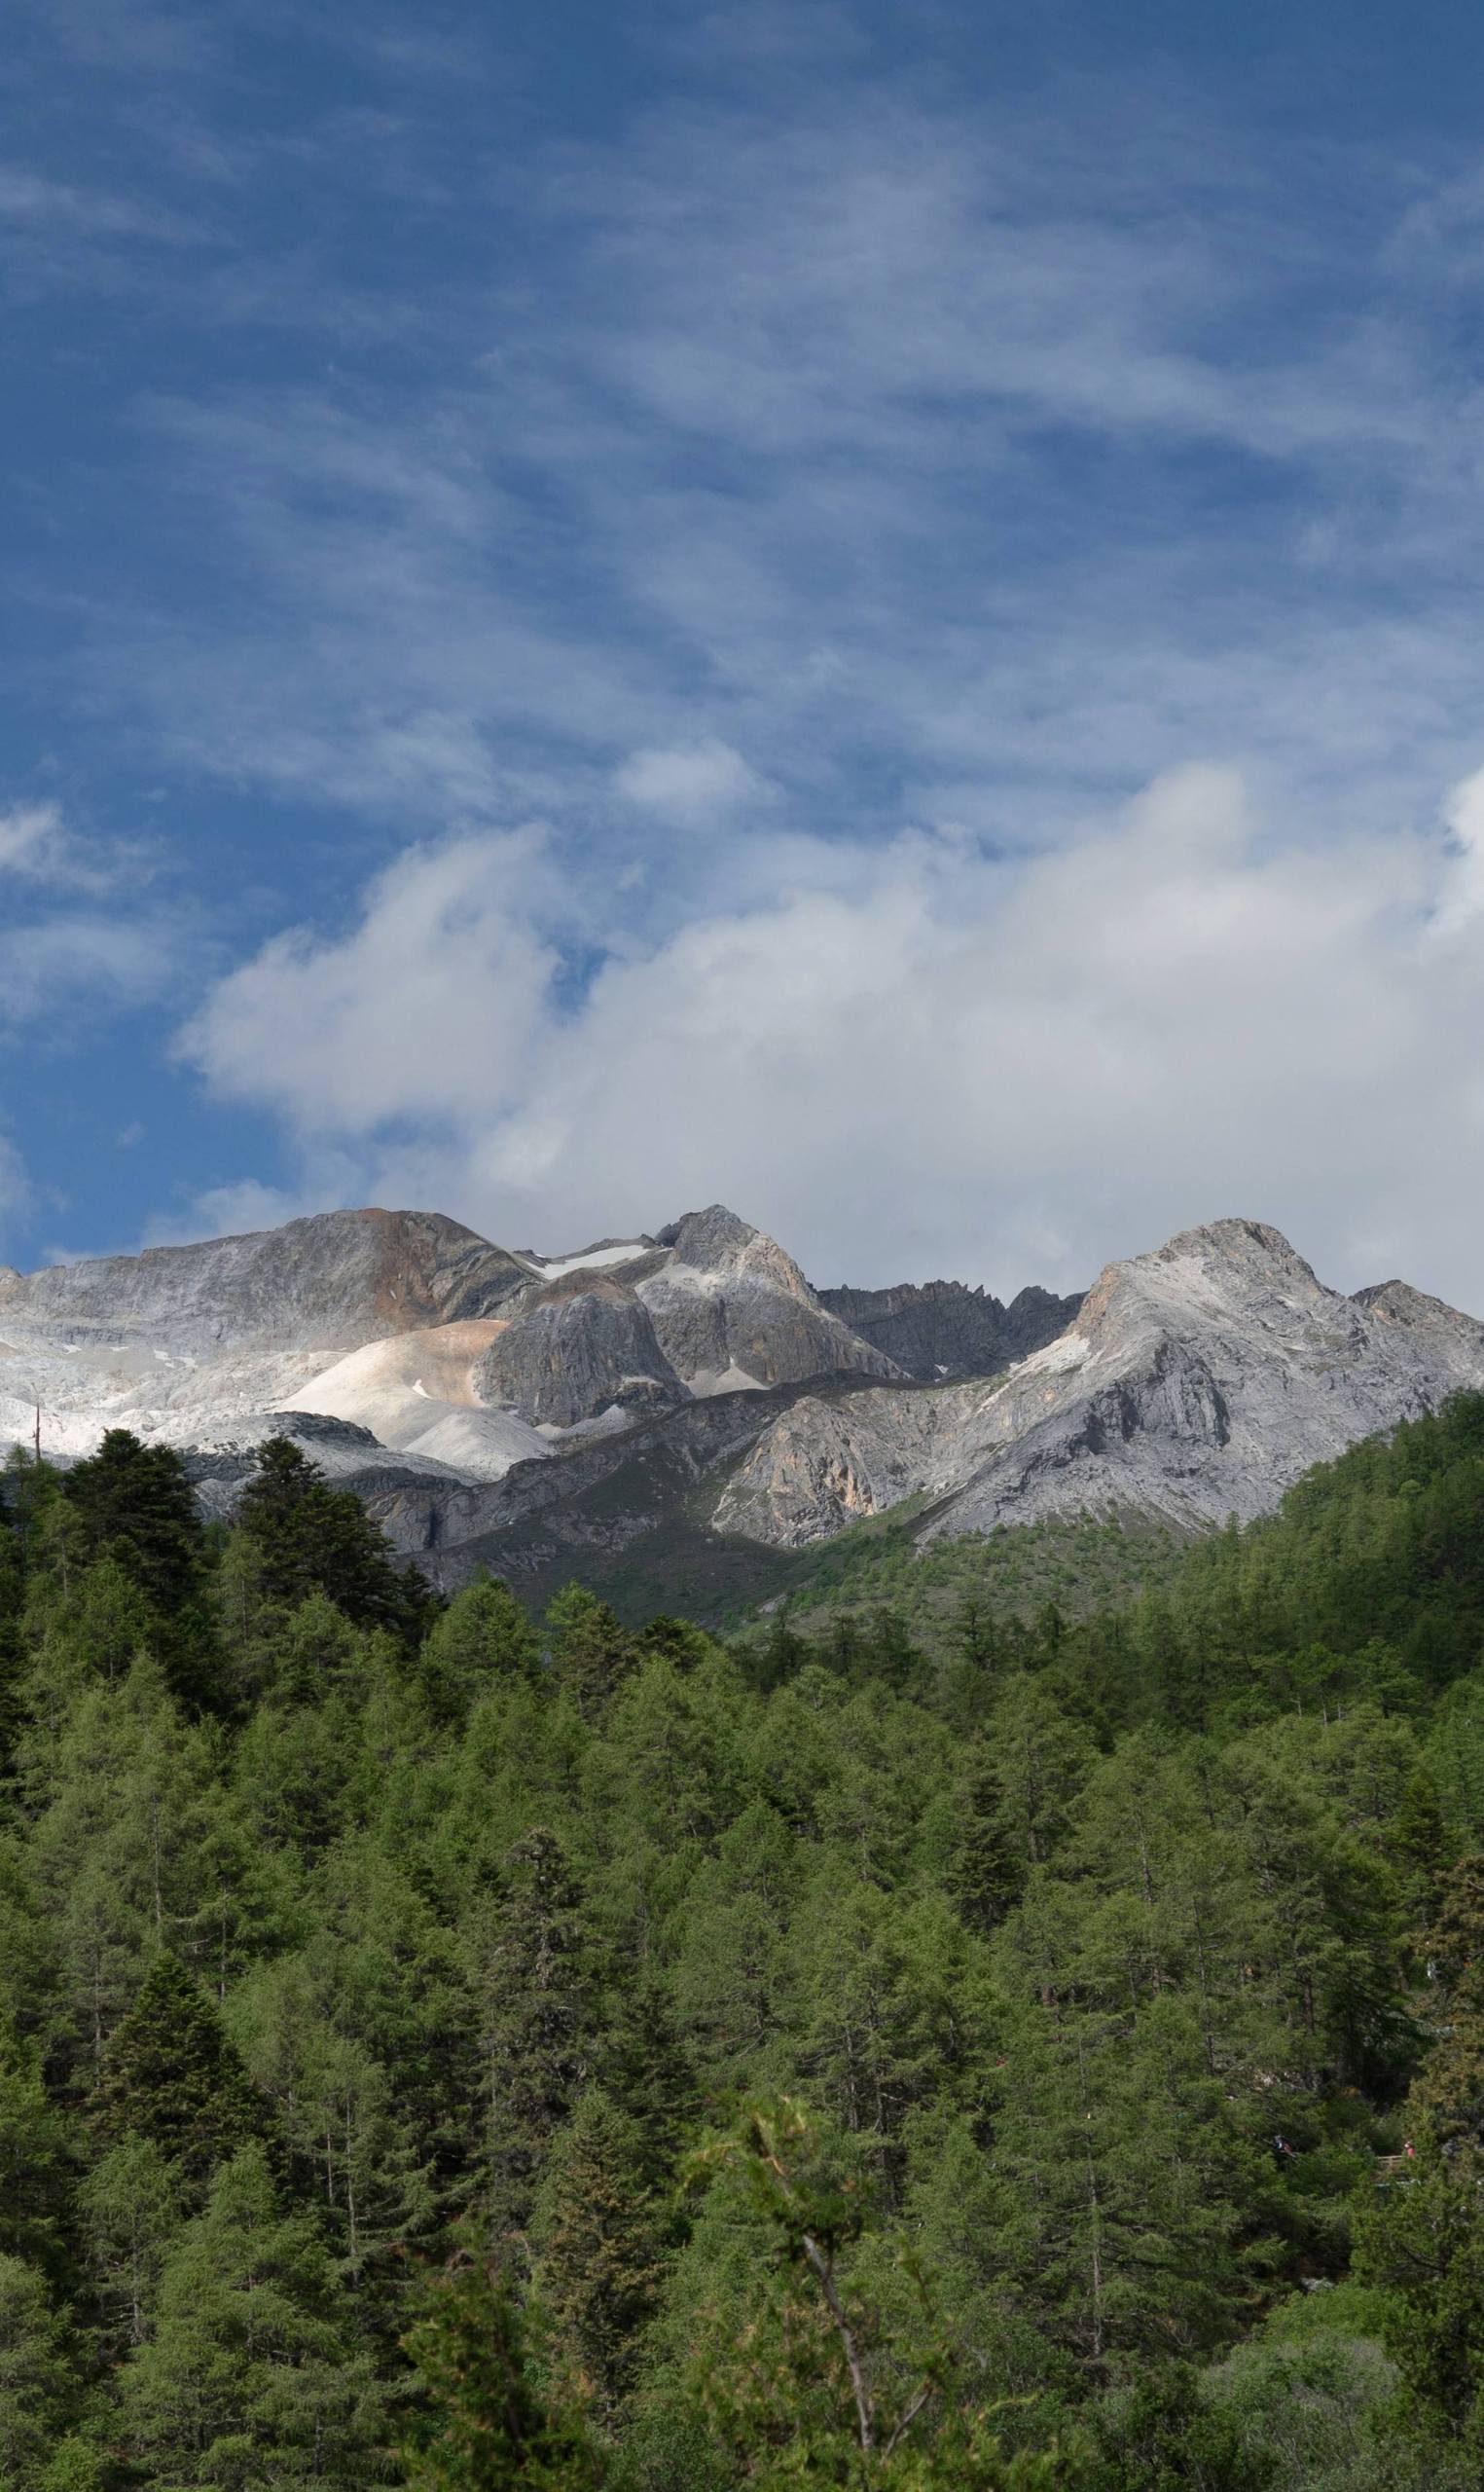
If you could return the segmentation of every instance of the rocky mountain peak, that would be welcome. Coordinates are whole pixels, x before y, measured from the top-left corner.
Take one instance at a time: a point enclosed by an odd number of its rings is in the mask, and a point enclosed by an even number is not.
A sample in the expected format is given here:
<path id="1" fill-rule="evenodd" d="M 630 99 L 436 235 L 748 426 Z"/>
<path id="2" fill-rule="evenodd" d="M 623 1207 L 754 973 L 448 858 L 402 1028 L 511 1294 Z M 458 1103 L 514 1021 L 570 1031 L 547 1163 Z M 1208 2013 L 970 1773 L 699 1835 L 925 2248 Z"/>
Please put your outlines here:
<path id="1" fill-rule="evenodd" d="M 1259 1221 L 1231 1216 L 1178 1233 L 1149 1257 L 1138 1259 L 1167 1264 L 1183 1260 L 1199 1261 L 1209 1268 L 1226 1269 L 1249 1275 L 1283 1272 L 1315 1287 L 1320 1286 L 1312 1269 L 1276 1227 Z"/>
<path id="2" fill-rule="evenodd" d="M 1074 1329 L 1088 1338 L 1096 1338 L 1109 1327 L 1168 1325 L 1177 1330 L 1200 1328 L 1223 1314 L 1267 1303 L 1285 1306 L 1349 1303 L 1323 1286 L 1281 1231 L 1268 1223 L 1229 1217 L 1179 1232 L 1160 1247 L 1105 1265 L 1084 1300 Z"/>
<path id="3" fill-rule="evenodd" d="M 4 1292 L 7 1321 L 18 1328 L 57 1329 L 95 1338 L 155 1341 L 189 1354 L 246 1347 L 349 1348 L 409 1329 L 489 1312 L 530 1276 L 523 1264 L 460 1224 L 438 1214 L 366 1207 L 306 1216 L 270 1230 L 148 1249 L 140 1255 L 55 1265 L 19 1278 Z"/>

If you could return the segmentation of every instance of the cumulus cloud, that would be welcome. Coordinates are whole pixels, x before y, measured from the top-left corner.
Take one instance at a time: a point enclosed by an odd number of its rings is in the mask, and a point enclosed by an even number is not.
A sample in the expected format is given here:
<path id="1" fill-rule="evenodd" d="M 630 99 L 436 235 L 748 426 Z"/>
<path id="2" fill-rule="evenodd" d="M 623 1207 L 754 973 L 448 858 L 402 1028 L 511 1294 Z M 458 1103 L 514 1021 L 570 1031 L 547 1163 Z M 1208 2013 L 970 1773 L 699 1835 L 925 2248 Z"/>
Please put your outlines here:
<path id="1" fill-rule="evenodd" d="M 313 1150 L 350 1151 L 367 1198 L 422 1200 L 501 1237 L 556 1246 L 603 1229 L 650 1227 L 717 1194 L 783 1236 L 820 1281 L 957 1274 L 1003 1289 L 1035 1277 L 1067 1285 L 1187 1224 L 1236 1211 L 1277 1220 L 1326 1275 L 1352 1286 L 1394 1270 L 1484 1309 L 1484 1091 L 1475 1067 L 1484 925 L 1466 903 L 1477 871 L 1455 800 L 1447 832 L 1276 843 L 1235 771 L 1199 766 L 1172 774 L 1064 847 L 1006 862 L 963 837 L 911 833 L 778 897 L 699 917 L 646 950 L 608 958 L 571 993 L 561 971 L 561 892 L 533 885 L 530 842 L 487 839 L 415 850 L 371 888 L 360 922 L 339 938 L 282 937 L 214 992 L 185 1039 L 186 1051 L 221 1091 L 281 1109 Z"/>
<path id="2" fill-rule="evenodd" d="M 544 884 L 539 837 L 520 833 L 469 838 L 409 852 L 374 883 L 357 924 L 341 939 L 322 940 L 302 930 L 283 934 L 219 986 L 183 1037 L 182 1049 L 225 1094 L 271 1105 L 304 1128 L 363 1134 L 405 1118 L 465 1123 L 506 1110 L 525 1084 L 529 1047 L 541 1030 L 559 962 L 533 921 Z"/>
<path id="3" fill-rule="evenodd" d="M 683 828 L 708 827 L 742 815 L 763 811 L 775 800 L 776 792 L 734 748 L 714 736 L 686 747 L 642 749 L 632 754 L 615 775 L 619 795 L 637 809 Z"/>

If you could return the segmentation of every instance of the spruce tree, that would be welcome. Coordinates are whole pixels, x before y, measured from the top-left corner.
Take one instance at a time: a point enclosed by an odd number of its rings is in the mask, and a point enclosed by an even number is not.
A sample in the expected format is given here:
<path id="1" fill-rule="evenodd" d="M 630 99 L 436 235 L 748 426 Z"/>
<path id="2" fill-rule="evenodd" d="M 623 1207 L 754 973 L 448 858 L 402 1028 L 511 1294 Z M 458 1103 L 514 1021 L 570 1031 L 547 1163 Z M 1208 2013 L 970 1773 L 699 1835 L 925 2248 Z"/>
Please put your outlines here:
<path id="1" fill-rule="evenodd" d="M 139 1586 L 160 1617 L 171 1619 L 199 1600 L 206 1562 L 205 1534 L 180 1455 L 167 1446 L 145 1446 L 127 1429 L 107 1430 L 97 1452 L 74 1465 L 63 1481 L 64 1494 L 83 1524 L 89 1557 L 110 1553 Z"/>
<path id="2" fill-rule="evenodd" d="M 111 2144 L 132 2135 L 151 2141 L 192 2184 L 201 2185 L 215 2168 L 250 2140 L 263 2138 L 268 2107 L 252 2086 L 241 2060 L 225 2032 L 213 2001 L 175 1957 L 163 1954 L 154 1962 L 128 2013 L 108 2039 L 95 2097 L 95 2117 L 100 2136 Z"/>
<path id="3" fill-rule="evenodd" d="M 237 1526 L 257 1555 L 259 1595 L 275 1606 L 292 1609 L 318 1592 L 357 1627 L 387 1627 L 404 1644 L 416 1644 L 436 1611 L 434 1598 L 415 1570 L 396 1565 L 385 1536 L 351 1491 L 331 1489 L 320 1471 L 290 1439 L 276 1437 L 260 1447 L 256 1471 L 238 1502 Z"/>
<path id="4" fill-rule="evenodd" d="M 496 2243 L 524 2234 L 550 2143 L 569 2113 L 586 2074 L 590 2052 L 591 1948 L 578 1890 L 569 1874 L 561 1846 L 550 1829 L 536 1828 L 513 1848 L 506 1865 L 505 1888 L 492 1913 L 481 1913 L 470 1932 L 478 2027 L 479 2082 L 484 2111 L 478 2183 L 479 2210 Z"/>
<path id="5" fill-rule="evenodd" d="M 538 2382 L 511 2276 L 493 2260 L 460 2258 L 436 2281 L 427 2293 L 422 2314 L 405 2341 L 422 2392 L 423 2407 L 404 2455 L 409 2482 L 423 2492 L 597 2492 L 599 2474 L 592 2445 L 576 2418 L 564 2412 Z"/>
<path id="6" fill-rule="evenodd" d="M 648 2145 L 641 2130 L 598 2086 L 582 2094 L 570 2122 L 555 2142 L 537 2215 L 537 2284 L 560 2344 L 583 2391 L 607 2413 L 620 2405 L 634 2382 L 642 2332 L 655 2310 L 662 2271 L 659 2217 L 648 2184 Z"/>

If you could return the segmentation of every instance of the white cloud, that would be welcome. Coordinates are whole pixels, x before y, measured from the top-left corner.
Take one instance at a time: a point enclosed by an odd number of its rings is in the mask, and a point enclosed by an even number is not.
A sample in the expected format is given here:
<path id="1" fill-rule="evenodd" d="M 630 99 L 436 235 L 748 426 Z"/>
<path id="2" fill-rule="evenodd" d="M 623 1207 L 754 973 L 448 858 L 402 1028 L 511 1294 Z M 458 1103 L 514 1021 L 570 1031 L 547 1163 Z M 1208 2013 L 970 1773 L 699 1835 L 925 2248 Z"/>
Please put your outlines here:
<path id="1" fill-rule="evenodd" d="M 321 941 L 303 930 L 282 934 L 219 985 L 182 1038 L 182 1049 L 225 1095 L 263 1100 L 302 1126 L 361 1134 L 400 1118 L 463 1122 L 506 1110 L 525 1087 L 530 1040 L 542 1026 L 558 960 L 532 921 L 545 881 L 539 836 L 528 833 L 465 838 L 437 849 L 414 849 L 374 883 L 358 924 L 340 941 Z"/>
<path id="2" fill-rule="evenodd" d="M 0 870 L 42 880 L 54 880 L 64 859 L 67 841 L 59 807 L 53 803 L 15 807 L 0 815 Z"/>
<path id="3" fill-rule="evenodd" d="M 1484 914 L 1484 768 L 1460 783 L 1450 793 L 1442 814 L 1453 844 L 1453 859 L 1434 920 L 1435 930 L 1443 935 L 1455 934 Z"/>
<path id="4" fill-rule="evenodd" d="M 766 811 L 777 799 L 777 792 L 733 747 L 713 736 L 687 746 L 644 749 L 632 753 L 616 773 L 615 784 L 622 798 L 637 809 L 682 828 L 704 828 Z"/>
<path id="5" fill-rule="evenodd" d="M 570 1006 L 554 977 L 551 890 L 538 912 L 495 841 L 416 851 L 372 889 L 363 922 L 340 942 L 279 941 L 215 992 L 188 1039 L 190 1053 L 221 1089 L 283 1109 L 302 1130 L 353 1156 L 363 1198 L 425 1202 L 504 1239 L 545 1244 L 650 1226 L 718 1194 L 783 1236 L 820 1281 L 957 1274 L 1005 1289 L 1034 1277 L 1067 1285 L 1185 1225 L 1235 1211 L 1277 1220 L 1327 1275 L 1355 1287 L 1386 1266 L 1484 1309 L 1484 1091 L 1475 1068 L 1484 924 L 1471 918 L 1438 940 L 1467 863 L 1441 836 L 1275 844 L 1233 771 L 1205 767 L 1170 774 L 1115 817 L 1091 820 L 1071 845 L 1006 864 L 965 839 L 910 834 L 823 882 L 694 921 L 645 952 L 608 961 Z"/>
<path id="6" fill-rule="evenodd" d="M 7 1137 L 0 1135 L 0 1241 L 4 1240 L 8 1230 L 18 1225 L 31 1208 L 33 1196 L 20 1154 Z"/>
<path id="7" fill-rule="evenodd" d="M 128 873 L 138 873 L 144 863 L 139 851 L 118 843 L 106 851 L 99 843 L 79 837 L 69 826 L 57 802 L 19 804 L 0 813 L 0 877 L 9 874 L 38 885 L 94 893 L 108 890 Z"/>
<path id="8" fill-rule="evenodd" d="M 177 958 L 177 931 L 161 920 L 138 921 L 88 912 L 69 912 L 0 932 L 0 1022 L 44 1024 L 49 1036 L 58 1039 L 67 1034 L 68 1015 L 131 1009 L 159 998 L 171 980 Z"/>

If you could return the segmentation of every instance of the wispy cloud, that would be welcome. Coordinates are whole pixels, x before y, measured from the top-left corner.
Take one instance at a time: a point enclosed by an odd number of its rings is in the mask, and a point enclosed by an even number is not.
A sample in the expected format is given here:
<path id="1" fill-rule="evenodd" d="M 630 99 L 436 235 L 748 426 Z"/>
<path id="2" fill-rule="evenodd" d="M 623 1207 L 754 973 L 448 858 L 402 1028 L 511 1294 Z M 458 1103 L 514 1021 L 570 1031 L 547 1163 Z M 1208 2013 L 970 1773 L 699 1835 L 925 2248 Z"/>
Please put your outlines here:
<path id="1" fill-rule="evenodd" d="M 468 219 L 450 273 L 416 302 L 416 348 L 386 348 L 387 297 L 305 278 L 273 289 L 284 324 L 319 316 L 347 347 L 343 383 L 143 402 L 140 460 L 167 460 L 182 553 L 168 611 L 99 604 L 90 669 L 177 763 L 404 825 L 542 807 L 623 851 L 634 835 L 622 799 L 633 752 L 734 750 L 814 827 L 889 833 L 907 806 L 960 809 L 1011 837 L 1031 796 L 1042 830 L 1182 753 L 1236 751 L 1299 801 L 1393 818 L 1467 761 L 1466 618 L 1484 543 L 1471 402 L 1446 374 L 1394 255 L 1421 211 L 1415 180 L 1376 181 L 1327 224 L 1317 206 L 1321 182 L 1360 183 L 1361 168 L 1252 160 L 1188 113 L 1118 99 L 1128 123 L 1116 171 L 1074 113 L 999 116 L 889 93 L 864 71 L 827 99 L 794 89 L 783 113 L 691 103 L 655 108 L 638 146 L 568 148 L 488 200 L 491 235 L 515 228 L 516 259 Z"/>
<path id="2" fill-rule="evenodd" d="M 33 885 L 100 894 L 127 878 L 138 884 L 146 875 L 146 854 L 139 845 L 90 839 L 76 832 L 64 818 L 62 808 L 54 801 L 16 805 L 0 813 L 0 877 L 11 876 Z"/>

